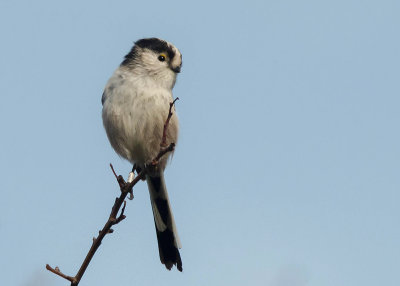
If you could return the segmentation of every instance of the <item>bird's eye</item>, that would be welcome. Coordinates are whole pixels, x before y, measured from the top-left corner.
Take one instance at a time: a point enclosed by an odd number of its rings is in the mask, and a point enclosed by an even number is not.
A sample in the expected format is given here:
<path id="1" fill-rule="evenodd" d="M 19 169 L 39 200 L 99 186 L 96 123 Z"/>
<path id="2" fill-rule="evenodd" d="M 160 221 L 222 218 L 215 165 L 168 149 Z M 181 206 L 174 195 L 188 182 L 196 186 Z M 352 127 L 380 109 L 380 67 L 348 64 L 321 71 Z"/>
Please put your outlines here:
<path id="1" fill-rule="evenodd" d="M 164 62 L 166 58 L 164 54 L 160 54 L 162 55 L 159 55 L 158 59 L 159 61 Z"/>

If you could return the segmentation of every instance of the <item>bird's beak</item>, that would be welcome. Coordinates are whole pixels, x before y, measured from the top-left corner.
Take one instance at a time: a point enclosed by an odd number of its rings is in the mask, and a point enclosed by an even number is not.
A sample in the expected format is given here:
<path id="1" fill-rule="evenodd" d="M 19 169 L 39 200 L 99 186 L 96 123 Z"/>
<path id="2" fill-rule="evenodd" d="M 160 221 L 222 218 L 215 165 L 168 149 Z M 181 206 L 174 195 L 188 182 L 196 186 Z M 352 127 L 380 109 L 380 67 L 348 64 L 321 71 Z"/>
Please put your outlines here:
<path id="1" fill-rule="evenodd" d="M 181 68 L 180 64 L 179 66 L 173 67 L 170 68 L 176 73 L 180 73 L 181 69 Z"/>

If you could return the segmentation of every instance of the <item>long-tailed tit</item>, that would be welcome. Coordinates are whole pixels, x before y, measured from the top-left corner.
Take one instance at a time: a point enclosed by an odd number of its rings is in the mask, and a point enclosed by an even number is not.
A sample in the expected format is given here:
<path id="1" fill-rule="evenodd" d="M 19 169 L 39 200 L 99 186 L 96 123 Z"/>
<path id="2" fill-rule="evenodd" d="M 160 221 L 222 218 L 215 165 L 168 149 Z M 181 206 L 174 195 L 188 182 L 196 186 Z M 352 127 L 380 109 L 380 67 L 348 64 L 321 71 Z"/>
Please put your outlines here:
<path id="1" fill-rule="evenodd" d="M 162 138 L 164 124 L 173 98 L 172 91 L 182 64 L 182 57 L 180 51 L 172 44 L 156 37 L 138 40 L 109 80 L 105 88 L 102 98 L 103 109 L 102 114 L 103 122 L 109 141 L 116 152 L 122 157 L 139 167 L 143 168 L 155 158 L 159 151 Z M 182 263 L 179 251 L 181 247 L 164 179 L 164 173 L 169 153 L 162 157 L 157 167 L 152 171 L 146 174 L 157 235 L 160 258 L 161 262 L 170 270 L 174 264 L 182 272 Z M 178 120 L 175 111 L 170 120 L 166 135 L 166 144 L 176 143 L 178 136 Z"/>

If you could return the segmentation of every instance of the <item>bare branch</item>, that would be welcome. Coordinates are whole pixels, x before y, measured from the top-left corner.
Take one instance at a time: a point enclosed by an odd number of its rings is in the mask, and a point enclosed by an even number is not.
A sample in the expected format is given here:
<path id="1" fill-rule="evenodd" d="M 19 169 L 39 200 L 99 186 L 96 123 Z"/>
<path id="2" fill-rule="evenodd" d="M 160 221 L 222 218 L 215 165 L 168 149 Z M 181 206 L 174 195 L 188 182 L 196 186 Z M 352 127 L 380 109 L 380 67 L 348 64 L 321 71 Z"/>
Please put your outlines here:
<path id="1" fill-rule="evenodd" d="M 154 167 L 165 154 L 174 150 L 176 144 L 172 143 L 168 146 L 166 144 L 166 135 L 170 119 L 173 115 L 172 108 L 178 98 L 177 98 L 172 102 L 170 102 L 169 113 L 164 125 L 163 132 L 162 141 L 160 145 L 160 151 L 148 167 L 141 170 L 134 166 L 133 168 L 140 171 L 138 175 L 130 182 L 126 182 L 122 176 L 117 174 L 111 163 L 110 166 L 112 171 L 119 185 L 121 192 L 120 196 L 116 198 L 109 217 L 102 230 L 99 231 L 99 235 L 97 237 L 93 237 L 93 242 L 80 268 L 75 276 L 73 277 L 63 274 L 58 267 L 54 268 L 47 264 L 46 265 L 46 269 L 63 278 L 71 282 L 71 286 L 77 286 L 89 265 L 92 258 L 101 244 L 104 237 L 108 234 L 114 231 L 111 227 L 119 223 L 126 218 L 124 213 L 126 205 L 125 199 L 129 193 L 133 199 L 133 188 L 140 180 L 144 179 L 148 168 Z M 121 209 L 121 214 L 117 216 L 120 209 Z"/>

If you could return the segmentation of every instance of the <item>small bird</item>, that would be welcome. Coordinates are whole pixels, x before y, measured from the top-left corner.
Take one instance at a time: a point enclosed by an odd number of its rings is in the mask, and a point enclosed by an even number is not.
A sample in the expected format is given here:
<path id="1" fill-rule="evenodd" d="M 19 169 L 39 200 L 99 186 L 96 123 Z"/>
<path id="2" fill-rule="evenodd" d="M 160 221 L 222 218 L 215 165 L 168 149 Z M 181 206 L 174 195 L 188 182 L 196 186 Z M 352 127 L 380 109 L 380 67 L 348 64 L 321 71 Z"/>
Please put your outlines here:
<path id="1" fill-rule="evenodd" d="M 181 71 L 182 61 L 182 56 L 180 52 L 172 43 L 156 38 L 146 38 L 137 41 L 108 81 L 102 96 L 102 114 L 103 124 L 112 147 L 121 156 L 129 161 L 140 169 L 145 168 L 158 154 L 163 135 L 163 127 L 169 112 L 170 104 L 173 100 L 172 90 L 176 82 L 177 74 Z M 164 179 L 164 171 L 170 152 L 162 157 L 154 170 L 146 173 L 146 179 L 148 186 L 156 230 L 161 263 L 170 271 L 174 264 L 180 272 L 182 270 L 182 263 L 179 250 L 181 247 Z M 170 119 L 166 135 L 166 144 L 177 143 L 179 123 L 173 106 L 174 115 Z"/>

